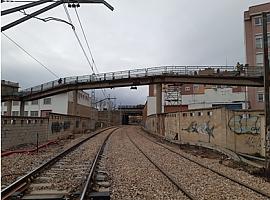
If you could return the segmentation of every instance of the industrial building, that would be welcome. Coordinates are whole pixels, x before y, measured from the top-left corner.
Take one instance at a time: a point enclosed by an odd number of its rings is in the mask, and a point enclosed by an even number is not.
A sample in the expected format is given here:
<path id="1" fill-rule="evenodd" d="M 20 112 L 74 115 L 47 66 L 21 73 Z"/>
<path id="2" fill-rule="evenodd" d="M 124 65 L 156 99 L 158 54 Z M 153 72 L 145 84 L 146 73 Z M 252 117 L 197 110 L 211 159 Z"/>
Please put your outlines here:
<path id="1" fill-rule="evenodd" d="M 163 84 L 162 89 L 162 112 L 171 112 L 184 111 L 192 109 L 196 109 L 211 108 L 221 106 L 223 106 L 229 109 L 243 109 L 248 108 L 247 93 L 245 87 L 231 86 L 233 87 L 223 86 L 213 86 L 192 84 L 174 85 L 169 85 Z M 153 85 L 149 85 L 149 95 L 147 99 L 147 115 L 156 114 L 156 87 Z"/>

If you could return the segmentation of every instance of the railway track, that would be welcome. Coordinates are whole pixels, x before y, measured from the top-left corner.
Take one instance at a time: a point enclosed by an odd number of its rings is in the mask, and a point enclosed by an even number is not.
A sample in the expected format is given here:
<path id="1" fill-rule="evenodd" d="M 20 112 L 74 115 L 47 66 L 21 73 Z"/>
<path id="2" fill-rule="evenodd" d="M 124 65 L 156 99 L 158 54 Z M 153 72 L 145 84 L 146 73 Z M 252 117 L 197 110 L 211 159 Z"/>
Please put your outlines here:
<path id="1" fill-rule="evenodd" d="M 133 145 L 146 157 L 149 161 L 150 162 L 155 166 L 157 170 L 163 174 L 172 184 L 176 186 L 178 190 L 181 190 L 183 194 L 187 197 L 192 200 L 196 200 L 196 198 L 189 192 L 185 189 L 184 188 L 181 184 L 174 179 L 174 177 L 173 177 L 159 166 L 156 162 L 152 161 L 154 160 L 152 159 L 132 140 L 128 134 L 127 135 L 127 136 Z"/>
<path id="2" fill-rule="evenodd" d="M 104 129 L 86 138 L 64 151 L 60 153 L 51 159 L 8 186 L 1 191 L 1 199 L 84 199 L 91 185 L 91 180 L 95 171 L 100 155 L 104 149 L 105 143 L 111 134 L 119 128 L 114 127 L 112 128 Z M 86 194 L 79 197 L 80 194 Z M 87 184 L 87 187 L 82 185 Z M 88 177 L 86 182 L 86 177 Z"/>
<path id="3" fill-rule="evenodd" d="M 181 158 L 193 163 L 200 167 L 205 169 L 211 172 L 234 183 L 240 185 L 238 186 L 243 187 L 263 197 L 268 197 L 266 198 L 270 199 L 270 195 L 265 192 L 260 190 L 261 189 L 255 188 L 234 178 L 228 176 L 220 172 L 210 168 L 184 155 L 168 147 L 149 138 L 142 134 L 138 133 L 141 136 L 145 138 L 149 141 L 167 150 L 172 153 L 176 154 L 176 155 L 181 157 Z M 189 199 L 197 199 L 193 197 L 192 197 Z M 181 190 L 183 191 L 182 188 Z"/>

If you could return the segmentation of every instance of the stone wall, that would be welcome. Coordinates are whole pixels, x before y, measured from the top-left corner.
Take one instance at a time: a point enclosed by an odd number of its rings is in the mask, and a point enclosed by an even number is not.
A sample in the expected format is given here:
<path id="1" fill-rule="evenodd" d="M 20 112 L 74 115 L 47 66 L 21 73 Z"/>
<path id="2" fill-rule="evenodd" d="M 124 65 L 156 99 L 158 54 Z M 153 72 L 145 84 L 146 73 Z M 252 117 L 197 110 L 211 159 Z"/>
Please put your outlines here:
<path id="1" fill-rule="evenodd" d="M 48 141 L 53 140 L 64 138 L 77 133 L 84 133 L 88 130 L 95 130 L 96 121 L 90 118 L 70 115 L 66 115 L 54 113 L 50 113 L 48 118 L 40 117 L 31 117 L 9 116 L 1 116 L 1 144 L 2 142 L 1 151 L 6 150 L 19 145 L 32 143 L 36 144 L 38 138 L 40 144 L 44 143 Z"/>
<path id="2" fill-rule="evenodd" d="M 259 154 L 264 155 L 264 120 L 263 111 L 253 111 L 249 110 L 233 111 L 222 108 L 212 108 L 210 109 L 204 109 L 194 110 L 172 113 L 167 113 L 149 116 L 146 121 L 145 126 L 150 131 L 170 139 L 177 140 L 184 142 L 195 142 L 209 143 L 229 149 L 238 152 L 250 154 Z"/>

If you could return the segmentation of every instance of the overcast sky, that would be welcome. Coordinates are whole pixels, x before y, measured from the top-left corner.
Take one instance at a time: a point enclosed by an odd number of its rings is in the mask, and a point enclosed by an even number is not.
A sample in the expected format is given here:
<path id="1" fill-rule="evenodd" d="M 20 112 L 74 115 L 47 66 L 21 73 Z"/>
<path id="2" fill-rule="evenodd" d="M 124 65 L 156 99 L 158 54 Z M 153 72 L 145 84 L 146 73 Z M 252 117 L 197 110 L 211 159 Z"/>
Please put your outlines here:
<path id="1" fill-rule="evenodd" d="M 97 66 L 100 72 L 105 72 L 168 65 L 234 65 L 238 62 L 245 63 L 244 34 L 243 12 L 250 6 L 257 4 L 269 2 L 268 0 L 160 0 L 107 0 L 116 9 L 112 11 L 100 4 L 82 4 L 78 11 L 81 20 Z M 70 26 L 64 23 L 52 21 L 46 23 L 36 19 L 32 19 L 4 32 L 8 36 L 12 38 L 26 50 L 60 77 L 89 74 L 92 72 Z M 33 86 L 56 79 L 55 77 L 7 39 L 1 33 L 1 79 L 19 82 L 22 89 Z M 145 103 L 148 90 L 146 86 L 131 91 L 129 88 L 107 89 L 106 91 L 117 98 L 117 103 L 128 104 L 134 104 Z M 42 18 L 49 17 L 55 17 L 68 20 L 62 5 L 38 16 Z M 23 16 L 21 12 L 1 17 L 2 26 Z M 82 34 L 73 8 L 68 8 L 69 12 L 80 38 L 84 42 Z M 16 6 L 21 4 L 1 2 L 2 10 Z M 26 10 L 29 14 L 45 5 Z M 83 43 L 86 50 L 86 45 Z"/>

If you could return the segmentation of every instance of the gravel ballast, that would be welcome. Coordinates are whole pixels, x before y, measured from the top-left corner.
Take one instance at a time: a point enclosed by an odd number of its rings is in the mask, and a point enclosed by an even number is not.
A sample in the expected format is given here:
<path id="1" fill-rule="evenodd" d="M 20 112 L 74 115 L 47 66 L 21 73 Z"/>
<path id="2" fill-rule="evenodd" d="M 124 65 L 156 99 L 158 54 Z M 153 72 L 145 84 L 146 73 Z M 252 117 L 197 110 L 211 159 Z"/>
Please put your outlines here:
<path id="1" fill-rule="evenodd" d="M 130 129 L 122 128 L 114 133 L 109 140 L 108 145 L 108 150 L 106 167 L 109 173 L 111 180 L 111 189 L 112 193 L 111 198 L 116 200 L 117 199 L 184 199 L 182 200 L 189 199 L 180 191 L 162 174 L 143 156 L 129 140 L 125 133 Z"/>
<path id="2" fill-rule="evenodd" d="M 145 153 L 151 156 L 152 159 L 160 164 L 160 166 L 174 177 L 180 183 L 198 199 L 268 199 L 258 194 L 257 194 L 250 190 L 216 174 L 193 163 L 167 150 L 162 147 L 157 145 L 138 134 L 138 128 L 130 127 L 127 131 L 132 139 L 140 146 Z"/>

